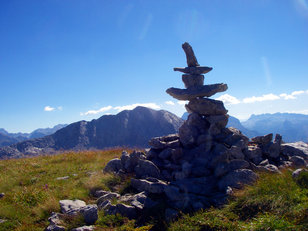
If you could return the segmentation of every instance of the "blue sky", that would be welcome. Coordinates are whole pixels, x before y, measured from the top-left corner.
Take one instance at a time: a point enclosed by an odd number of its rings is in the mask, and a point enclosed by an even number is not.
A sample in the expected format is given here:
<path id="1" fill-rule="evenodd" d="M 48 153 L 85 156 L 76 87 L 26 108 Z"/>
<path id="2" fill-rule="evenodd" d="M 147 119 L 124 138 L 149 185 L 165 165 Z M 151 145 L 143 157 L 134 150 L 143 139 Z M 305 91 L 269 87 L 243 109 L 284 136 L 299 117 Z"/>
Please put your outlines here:
<path id="1" fill-rule="evenodd" d="M 223 1 L 219 0 L 188 1 L 174 0 L 141 0 L 137 1 L 77 0 L 0 0 L 0 128 L 4 128 L 10 132 L 29 132 L 40 127 L 50 127 L 60 123 L 67 123 L 98 118 L 104 114 L 114 114 L 124 109 L 130 109 L 137 105 L 149 106 L 156 109 L 166 109 L 181 116 L 185 110 L 183 105 L 164 92 L 169 87 L 184 87 L 181 81 L 181 73 L 173 71 L 173 67 L 186 67 L 185 55 L 180 45 L 186 41 L 191 44 L 200 64 L 213 67 L 212 71 L 205 75 L 205 83 L 228 83 L 229 91 L 213 96 L 224 101 L 230 114 L 244 120 L 253 114 L 281 112 L 294 112 L 308 114 L 308 0 L 260 0 L 256 1 L 242 0 Z"/>

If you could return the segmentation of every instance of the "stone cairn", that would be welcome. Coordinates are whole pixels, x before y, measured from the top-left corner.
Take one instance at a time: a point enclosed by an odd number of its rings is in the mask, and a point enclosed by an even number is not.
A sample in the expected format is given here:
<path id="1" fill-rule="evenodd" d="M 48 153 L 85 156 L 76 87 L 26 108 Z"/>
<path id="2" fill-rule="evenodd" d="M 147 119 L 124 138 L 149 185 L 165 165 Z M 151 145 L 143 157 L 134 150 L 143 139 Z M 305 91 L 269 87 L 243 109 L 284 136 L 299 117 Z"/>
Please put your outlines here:
<path id="1" fill-rule="evenodd" d="M 182 68 L 174 68 L 175 71 L 183 72 L 182 79 L 187 89 L 168 88 L 167 93 L 179 100 L 190 101 L 185 106 L 189 114 L 187 119 L 179 129 L 179 134 L 173 134 L 161 137 L 152 138 L 149 142 L 151 148 L 145 152 L 134 152 L 130 154 L 124 151 L 121 157 L 109 161 L 104 170 L 121 176 L 130 175 L 134 176 L 131 180 L 131 186 L 139 193 L 135 194 L 118 195 L 118 193 L 99 190 L 93 194 L 98 198 L 96 205 L 87 205 L 79 201 L 64 200 L 60 201 L 61 213 L 74 214 L 78 212 L 82 214 L 89 225 L 94 224 L 97 218 L 97 210 L 103 210 L 108 214 L 114 214 L 118 213 L 129 218 L 138 218 L 157 206 L 158 202 L 164 200 L 165 214 L 166 221 L 175 218 L 180 210 L 189 212 L 210 207 L 223 205 L 229 195 L 233 193 L 233 189 L 238 189 L 247 184 L 251 184 L 256 181 L 257 177 L 256 171 L 262 171 L 274 173 L 280 173 L 279 169 L 288 167 L 299 168 L 294 173 L 295 177 L 307 167 L 308 153 L 308 145 L 302 142 L 283 144 L 281 136 L 277 134 L 273 142 L 273 134 L 252 138 L 251 141 L 237 129 L 231 127 L 226 129 L 228 118 L 227 111 L 221 101 L 207 98 L 219 92 L 227 91 L 227 85 L 222 83 L 209 85 L 204 85 L 204 74 L 212 70 L 212 68 L 199 65 L 192 49 L 188 42 L 182 45 L 186 55 L 188 67 Z M 62 215 L 54 213 L 50 220 L 51 224 L 47 230 L 53 230 Z M 111 202 L 117 200 L 116 204 Z"/>

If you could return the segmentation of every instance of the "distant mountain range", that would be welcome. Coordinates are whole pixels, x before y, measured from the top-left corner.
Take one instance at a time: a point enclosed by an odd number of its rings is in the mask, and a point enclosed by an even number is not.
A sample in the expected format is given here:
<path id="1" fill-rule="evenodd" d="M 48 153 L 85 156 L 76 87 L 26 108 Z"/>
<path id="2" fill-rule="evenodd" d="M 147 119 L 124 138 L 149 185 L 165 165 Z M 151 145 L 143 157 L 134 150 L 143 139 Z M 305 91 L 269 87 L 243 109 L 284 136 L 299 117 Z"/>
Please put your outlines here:
<path id="1" fill-rule="evenodd" d="M 70 150 L 101 149 L 109 147 L 123 146 L 130 147 L 147 147 L 149 139 L 156 136 L 161 136 L 169 134 L 176 133 L 183 122 L 183 120 L 170 112 L 162 110 L 158 111 L 143 107 L 137 107 L 133 110 L 126 110 L 121 112 L 116 115 L 105 115 L 96 120 L 88 121 L 80 121 L 69 125 L 57 131 L 53 134 L 40 138 L 23 141 L 12 145 L 0 148 L 0 159 L 7 158 L 16 158 L 28 156 L 34 156 L 46 153 L 51 154 L 58 151 Z"/>
<path id="2" fill-rule="evenodd" d="M 66 124 L 61 124 L 57 125 L 52 128 L 41 128 L 37 129 L 30 133 L 10 133 L 5 130 L 6 129 L 0 128 L 0 147 L 6 146 L 20 142 L 26 140 L 30 139 L 39 138 L 49 135 L 53 134 L 54 133 L 58 130 L 68 125 Z"/>
<path id="3" fill-rule="evenodd" d="M 250 138 L 261 135 L 264 135 L 269 133 L 278 134 L 282 135 L 283 141 L 287 142 L 291 142 L 300 141 L 308 142 L 308 115 L 299 114 L 291 113 L 276 113 L 272 114 L 268 114 L 252 115 L 247 121 L 241 122 L 236 118 L 230 115 L 227 127 L 234 127 L 240 130 L 244 134 Z M 188 115 L 187 112 L 183 114 L 182 119 L 186 119 Z"/>
<path id="4" fill-rule="evenodd" d="M 100 149 L 119 146 L 130 147 L 147 147 L 149 139 L 156 136 L 161 136 L 178 132 L 179 128 L 185 119 L 187 119 L 188 113 L 183 113 L 182 119 L 167 111 L 162 110 L 158 111 L 143 107 L 138 107 L 133 110 L 122 111 L 116 115 L 105 115 L 96 120 L 88 121 L 81 121 L 67 125 L 58 125 L 50 129 L 38 129 L 29 134 L 19 133 L 11 134 L 0 128 L 0 145 L 5 146 L 0 148 L 0 159 L 7 158 L 14 158 L 44 154 L 51 154 L 60 151 L 71 150 Z M 253 115 L 245 122 L 240 122 L 237 118 L 230 116 L 227 127 L 234 127 L 239 129 L 244 134 L 250 138 L 260 135 L 264 135 L 270 133 L 279 133 L 285 142 L 290 142 L 301 141 L 308 142 L 308 115 L 285 113 Z M 13 141 L 15 144 L 10 145 Z"/>

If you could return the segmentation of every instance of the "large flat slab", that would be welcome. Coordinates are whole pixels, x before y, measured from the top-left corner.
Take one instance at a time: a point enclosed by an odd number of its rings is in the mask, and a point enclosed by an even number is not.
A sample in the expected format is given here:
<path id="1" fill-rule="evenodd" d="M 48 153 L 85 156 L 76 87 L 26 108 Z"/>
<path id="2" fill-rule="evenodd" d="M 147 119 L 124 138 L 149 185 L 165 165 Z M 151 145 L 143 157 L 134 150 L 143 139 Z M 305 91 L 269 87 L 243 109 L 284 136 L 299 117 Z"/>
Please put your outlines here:
<path id="1" fill-rule="evenodd" d="M 223 92 L 227 90 L 228 89 L 227 84 L 219 83 L 221 84 L 217 84 L 207 85 L 201 86 L 191 87 L 187 89 L 171 88 L 167 89 L 166 92 L 173 97 L 179 100 L 192 100 L 199 97 L 209 97 L 219 92 Z"/>
<path id="2" fill-rule="evenodd" d="M 207 115 L 205 116 L 212 115 L 222 115 L 227 114 L 228 111 L 226 110 L 222 101 L 205 98 L 199 98 L 201 99 L 196 99 L 192 100 L 187 104 L 185 106 L 188 112 L 190 113 L 194 112 L 200 115 Z"/>

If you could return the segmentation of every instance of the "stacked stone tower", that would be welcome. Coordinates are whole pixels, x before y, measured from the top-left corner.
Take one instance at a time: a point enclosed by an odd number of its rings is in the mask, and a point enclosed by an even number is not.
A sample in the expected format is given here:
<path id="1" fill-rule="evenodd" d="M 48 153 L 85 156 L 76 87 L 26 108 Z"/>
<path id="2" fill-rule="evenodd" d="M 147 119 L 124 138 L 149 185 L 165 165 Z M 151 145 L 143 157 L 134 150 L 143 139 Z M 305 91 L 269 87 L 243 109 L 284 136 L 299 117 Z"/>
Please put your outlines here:
<path id="1" fill-rule="evenodd" d="M 219 92 L 227 91 L 227 85 L 222 83 L 208 85 L 204 85 L 204 75 L 213 69 L 211 67 L 201 66 L 198 63 L 192 48 L 188 43 L 184 43 L 182 46 L 186 54 L 187 62 L 188 67 L 182 68 L 174 68 L 174 71 L 178 71 L 183 72 L 182 79 L 185 85 L 186 89 L 170 88 L 165 91 L 173 97 L 179 100 L 190 101 L 186 106 L 185 104 L 186 109 L 190 114 L 187 121 L 184 124 L 179 130 L 180 140 L 184 147 L 192 146 L 198 144 L 211 140 L 211 136 L 219 134 L 223 128 L 227 125 L 228 119 L 227 111 L 222 102 L 208 98 Z"/>

